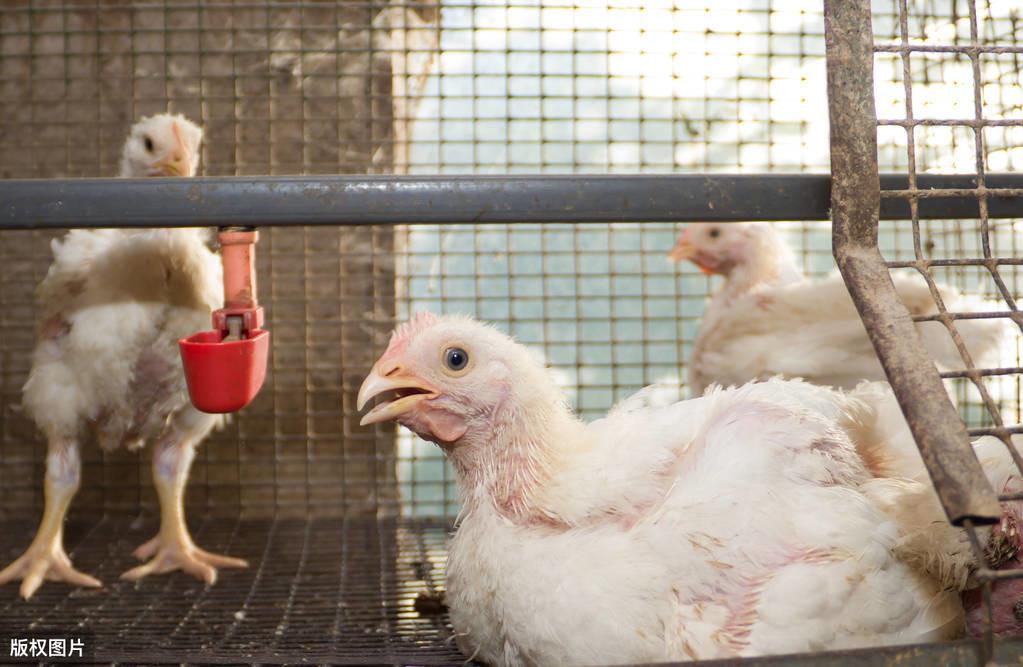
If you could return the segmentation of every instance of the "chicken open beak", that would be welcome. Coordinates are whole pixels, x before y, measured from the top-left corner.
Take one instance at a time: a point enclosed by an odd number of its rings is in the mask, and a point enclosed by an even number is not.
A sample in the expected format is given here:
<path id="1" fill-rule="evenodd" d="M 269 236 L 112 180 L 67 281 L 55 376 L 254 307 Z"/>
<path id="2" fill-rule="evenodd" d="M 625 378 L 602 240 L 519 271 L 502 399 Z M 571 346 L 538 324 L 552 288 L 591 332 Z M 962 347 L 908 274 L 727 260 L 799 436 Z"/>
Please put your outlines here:
<path id="1" fill-rule="evenodd" d="M 678 239 L 676 244 L 667 256 L 671 261 L 677 263 L 684 260 L 691 260 L 697 253 L 696 247 L 690 243 L 688 236 L 688 230 L 684 230 Z"/>
<path id="2" fill-rule="evenodd" d="M 708 257 L 700 252 L 696 245 L 692 244 L 689 238 L 689 230 L 687 228 L 682 231 L 674 248 L 669 252 L 667 256 L 672 262 L 676 263 L 686 260 L 692 261 L 703 274 L 708 275 L 713 275 L 716 271 L 716 263 L 712 263 L 708 264 Z"/>
<path id="3" fill-rule="evenodd" d="M 400 368 L 392 368 L 386 373 L 381 373 L 375 365 L 361 386 L 357 398 L 357 409 L 361 411 L 372 398 L 389 391 L 395 392 L 396 396 L 393 400 L 381 402 L 361 418 L 360 425 L 369 425 L 391 420 L 409 411 L 421 401 L 436 397 L 439 393 L 436 389 L 418 377 L 403 373 Z"/>

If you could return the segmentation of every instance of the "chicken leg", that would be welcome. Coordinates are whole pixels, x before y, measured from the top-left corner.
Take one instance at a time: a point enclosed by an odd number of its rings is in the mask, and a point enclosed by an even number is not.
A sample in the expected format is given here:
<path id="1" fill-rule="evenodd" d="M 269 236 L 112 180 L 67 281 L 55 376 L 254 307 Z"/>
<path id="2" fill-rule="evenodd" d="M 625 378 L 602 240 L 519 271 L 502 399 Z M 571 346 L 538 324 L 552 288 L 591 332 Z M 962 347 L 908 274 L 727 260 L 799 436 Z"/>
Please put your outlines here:
<path id="1" fill-rule="evenodd" d="M 20 594 L 25 599 L 29 599 L 46 579 L 65 582 L 79 586 L 98 587 L 102 585 L 100 581 L 75 569 L 63 547 L 63 522 L 71 501 L 79 486 L 81 465 L 77 441 L 72 439 L 51 437 L 49 441 L 46 473 L 44 487 L 45 504 L 43 516 L 34 540 L 24 554 L 0 572 L 0 585 L 21 578 Z"/>
<path id="2" fill-rule="evenodd" d="M 122 579 L 137 580 L 150 574 L 168 572 L 180 569 L 210 584 L 216 583 L 217 567 L 247 567 L 248 563 L 244 560 L 208 552 L 197 547 L 188 531 L 184 516 L 183 500 L 186 482 L 195 451 L 196 439 L 185 434 L 172 423 L 155 445 L 153 455 L 153 475 L 161 510 L 161 527 L 157 535 L 136 549 L 134 554 L 139 560 L 151 559 L 146 563 L 129 570 L 121 575 Z"/>

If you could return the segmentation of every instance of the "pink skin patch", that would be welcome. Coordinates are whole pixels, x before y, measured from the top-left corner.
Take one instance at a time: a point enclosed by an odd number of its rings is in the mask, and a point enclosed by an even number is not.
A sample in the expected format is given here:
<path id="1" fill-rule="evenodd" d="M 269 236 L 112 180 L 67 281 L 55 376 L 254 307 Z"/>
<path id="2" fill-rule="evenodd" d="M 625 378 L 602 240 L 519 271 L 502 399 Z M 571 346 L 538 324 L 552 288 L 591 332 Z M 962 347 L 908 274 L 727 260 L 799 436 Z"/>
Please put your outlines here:
<path id="1" fill-rule="evenodd" d="M 992 584 L 992 628 L 995 637 L 1012 637 L 1023 634 L 1023 580 L 998 580 Z M 986 613 L 980 588 L 974 588 L 965 592 L 962 597 L 964 607 L 966 611 L 966 625 L 968 635 L 975 638 L 983 637 Z M 1017 560 L 1007 567 L 1018 570 L 1023 565 Z"/>
<path id="2" fill-rule="evenodd" d="M 53 340 L 63 336 L 70 332 L 71 326 L 63 317 L 57 315 L 50 318 L 43 323 L 40 334 L 43 339 L 49 340 Z"/>
<path id="3" fill-rule="evenodd" d="M 133 376 L 129 386 L 129 391 L 135 408 L 131 424 L 124 435 L 125 443 L 139 438 L 145 425 L 157 402 L 161 401 L 175 385 L 175 373 L 177 369 L 158 355 L 149 351 L 144 351 L 136 361 Z"/>
<path id="4" fill-rule="evenodd" d="M 994 581 L 991 585 L 992 630 L 995 637 L 1011 637 L 1023 634 L 1023 579 L 1004 579 Z M 1003 517 L 1000 523 L 993 528 L 990 541 L 993 545 L 1000 540 L 1006 548 L 1016 550 L 1008 561 L 998 566 L 998 570 L 1023 570 L 1023 536 L 1020 531 L 1023 526 L 1023 503 L 1015 501 L 1003 504 Z M 967 633 L 974 638 L 983 636 L 986 623 L 986 611 L 983 601 L 982 589 L 978 587 L 963 593 L 962 600 L 966 613 Z M 1014 477 L 1009 479 L 1001 492 L 1011 493 L 1023 490 L 1023 480 Z"/>
<path id="5" fill-rule="evenodd" d="M 819 549 L 799 549 L 793 548 L 786 553 L 767 562 L 760 574 L 745 578 L 737 589 L 725 590 L 716 586 L 713 594 L 705 594 L 689 599 L 680 598 L 680 602 L 694 606 L 700 615 L 704 606 L 724 606 L 729 613 L 725 622 L 713 635 L 714 641 L 733 655 L 739 655 L 748 645 L 753 628 L 759 620 L 758 609 L 764 589 L 783 568 L 797 564 L 825 564 L 836 560 L 835 554 Z M 730 570 L 733 566 L 709 559 L 712 565 L 724 571 Z M 703 535 L 705 539 L 711 536 Z"/>

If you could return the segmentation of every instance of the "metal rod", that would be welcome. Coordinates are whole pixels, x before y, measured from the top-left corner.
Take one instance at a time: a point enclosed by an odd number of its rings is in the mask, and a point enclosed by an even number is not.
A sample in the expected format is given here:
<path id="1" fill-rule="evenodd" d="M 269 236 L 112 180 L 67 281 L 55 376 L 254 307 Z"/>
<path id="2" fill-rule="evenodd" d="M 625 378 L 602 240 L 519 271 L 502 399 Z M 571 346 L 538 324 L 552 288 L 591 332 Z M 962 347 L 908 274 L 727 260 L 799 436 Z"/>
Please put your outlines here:
<path id="1" fill-rule="evenodd" d="M 874 102 L 871 9 L 869 0 L 825 0 L 825 25 L 833 185 L 832 194 L 833 248 L 835 259 L 910 427 L 949 520 L 958 526 L 967 521 L 992 524 L 1001 517 L 998 501 L 971 447 L 966 428 L 944 389 L 938 371 L 928 357 L 906 307 L 899 298 L 877 244 L 878 218 L 881 201 L 877 159 L 876 116 Z M 917 188 L 925 187 L 922 178 L 916 181 Z"/>
<path id="2" fill-rule="evenodd" d="M 554 222 L 722 222 L 751 220 L 828 221 L 831 182 L 827 174 L 759 175 L 420 176 L 230 177 L 184 179 L 76 179 L 0 180 L 0 229 L 33 229 L 72 227 L 142 227 L 400 224 Z M 919 199 L 921 218 L 976 217 L 977 199 L 968 195 L 957 198 Z M 970 175 L 920 175 L 917 188 L 922 194 L 931 189 L 968 189 L 976 185 Z M 1023 217 L 1023 197 L 990 198 L 990 217 Z M 905 198 L 882 201 L 882 216 L 888 219 L 909 218 L 910 206 Z M 1023 187 L 1023 174 L 988 175 L 987 187 Z M 882 177 L 884 188 L 902 191 L 908 186 L 905 174 Z"/>

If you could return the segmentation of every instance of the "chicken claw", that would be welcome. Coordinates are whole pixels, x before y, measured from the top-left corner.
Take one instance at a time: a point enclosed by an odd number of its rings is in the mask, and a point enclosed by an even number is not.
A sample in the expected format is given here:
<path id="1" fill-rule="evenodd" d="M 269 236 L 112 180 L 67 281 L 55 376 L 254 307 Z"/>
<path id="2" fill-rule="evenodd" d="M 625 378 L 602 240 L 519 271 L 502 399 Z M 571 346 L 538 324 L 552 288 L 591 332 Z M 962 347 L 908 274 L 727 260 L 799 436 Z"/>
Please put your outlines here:
<path id="1" fill-rule="evenodd" d="M 94 587 L 101 587 L 102 583 L 97 579 L 75 569 L 59 541 L 53 541 L 48 543 L 34 544 L 21 556 L 0 572 L 0 585 L 14 580 L 21 579 L 20 595 L 26 600 L 32 597 L 44 580 L 61 581 L 77 586 Z"/>
<path id="2" fill-rule="evenodd" d="M 0 585 L 21 578 L 20 595 L 27 600 L 36 592 L 44 580 L 61 581 L 77 586 L 102 587 L 101 581 L 75 569 L 63 546 L 63 525 L 68 506 L 79 484 L 80 464 L 76 442 L 65 438 L 50 438 L 48 445 L 47 470 L 44 485 L 45 506 L 40 525 L 32 542 L 25 553 L 0 572 Z"/>
<path id="3" fill-rule="evenodd" d="M 152 559 L 146 563 L 131 569 L 121 575 L 122 579 L 136 581 L 150 574 L 161 574 L 177 570 L 182 570 L 212 585 L 216 582 L 218 567 L 243 568 L 249 567 L 246 560 L 208 552 L 196 546 L 187 534 L 177 535 L 166 541 L 159 535 L 146 542 L 135 550 L 134 554 L 139 560 Z"/>

